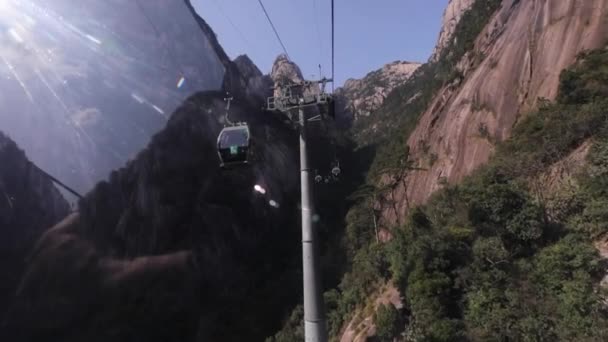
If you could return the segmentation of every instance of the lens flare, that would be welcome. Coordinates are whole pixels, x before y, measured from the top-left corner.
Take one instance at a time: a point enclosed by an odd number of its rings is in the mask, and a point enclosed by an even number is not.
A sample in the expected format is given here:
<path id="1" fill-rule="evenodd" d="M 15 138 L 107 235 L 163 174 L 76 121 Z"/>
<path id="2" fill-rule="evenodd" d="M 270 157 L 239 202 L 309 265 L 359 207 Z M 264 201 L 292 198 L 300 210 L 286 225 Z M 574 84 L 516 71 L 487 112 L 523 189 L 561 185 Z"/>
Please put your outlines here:
<path id="1" fill-rule="evenodd" d="M 262 195 L 266 194 L 266 190 L 262 187 L 261 186 L 256 184 L 254 187 L 254 190 L 259 193 L 264 194 Z"/>
<path id="2" fill-rule="evenodd" d="M 181 88 L 184 84 L 185 82 L 185 78 L 182 76 L 179 80 L 177 84 L 177 88 Z"/>

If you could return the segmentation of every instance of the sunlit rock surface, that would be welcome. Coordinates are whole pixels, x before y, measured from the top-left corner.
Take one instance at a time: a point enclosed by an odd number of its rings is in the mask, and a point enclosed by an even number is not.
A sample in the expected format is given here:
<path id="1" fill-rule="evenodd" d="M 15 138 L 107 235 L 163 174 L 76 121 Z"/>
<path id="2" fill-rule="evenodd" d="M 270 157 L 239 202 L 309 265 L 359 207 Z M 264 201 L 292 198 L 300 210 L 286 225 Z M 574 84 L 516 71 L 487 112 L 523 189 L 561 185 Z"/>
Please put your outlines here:
<path id="1" fill-rule="evenodd" d="M 0 6 L 0 128 L 11 136 L 37 164 L 80 191 L 89 190 L 95 182 L 107 176 L 110 170 L 121 165 L 147 144 L 151 135 L 163 127 L 170 113 L 189 95 L 196 91 L 220 89 L 224 76 L 224 65 L 218 54 L 219 47 L 212 33 L 201 29 L 201 19 L 194 16 L 188 1 L 180 0 L 120 0 L 106 1 L 84 0 L 2 0 Z"/>
<path id="2" fill-rule="evenodd" d="M 406 183 L 397 187 L 395 191 L 396 204 L 398 216 L 392 211 L 385 211 L 384 218 L 391 224 L 408 212 L 411 205 L 421 204 L 446 183 L 457 183 L 487 161 L 494 151 L 494 144 L 490 141 L 502 141 L 508 138 L 518 118 L 537 107 L 539 99 L 556 99 L 561 72 L 573 63 L 580 52 L 600 48 L 608 38 L 608 0 L 523 1 L 506 0 L 476 40 L 474 50 L 466 54 L 457 66 L 464 76 L 461 83 L 447 85 L 440 90 L 420 119 L 416 128 L 408 139 L 410 157 L 423 169 L 412 171 Z M 487 127 L 490 139 L 480 138 L 480 127 Z M 475 55 L 486 56 L 480 63 L 475 63 Z M 429 163 L 431 156 L 436 159 L 434 163 Z"/>
<path id="3" fill-rule="evenodd" d="M 421 64 L 403 61 L 397 61 L 384 65 L 383 67 L 368 74 L 363 79 L 348 79 L 343 86 L 335 90 L 338 103 L 337 115 L 339 114 L 338 121 L 343 124 L 348 125 L 360 118 L 369 116 L 383 104 L 385 99 L 391 91 L 408 80 Z"/>
<path id="4" fill-rule="evenodd" d="M 444 11 L 441 28 L 438 40 L 433 52 L 429 60 L 434 62 L 437 61 L 441 53 L 450 42 L 452 37 L 459 22 L 465 12 L 470 9 L 474 2 L 474 0 L 449 0 L 447 7 Z"/>

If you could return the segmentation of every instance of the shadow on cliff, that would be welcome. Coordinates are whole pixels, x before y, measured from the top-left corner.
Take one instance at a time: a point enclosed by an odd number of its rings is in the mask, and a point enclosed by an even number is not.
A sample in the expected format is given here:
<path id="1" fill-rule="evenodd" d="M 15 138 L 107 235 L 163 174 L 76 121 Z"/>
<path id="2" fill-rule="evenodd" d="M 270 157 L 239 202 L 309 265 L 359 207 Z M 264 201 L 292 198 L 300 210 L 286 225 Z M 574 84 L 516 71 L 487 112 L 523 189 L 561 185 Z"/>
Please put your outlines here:
<path id="1" fill-rule="evenodd" d="M 163 131 L 154 136 L 149 146 L 123 168 L 112 173 L 107 181 L 101 182 L 79 204 L 80 211 L 45 233 L 30 255 L 15 303 L 2 330 L 7 340 L 16 341 L 151 341 L 240 340 L 245 336 L 252 340 L 261 340 L 276 330 L 291 303 L 297 301 L 300 288 L 299 218 L 297 204 L 299 200 L 296 132 L 287 128 L 276 118 L 237 101 L 232 110 L 235 119 L 249 121 L 257 150 L 264 162 L 235 170 L 223 171 L 219 170 L 215 144 L 224 111 L 223 93 L 207 92 L 195 95 L 178 108 Z M 265 197 L 253 191 L 254 184 L 262 184 L 268 191 Z M 268 196 L 280 203 L 280 209 L 268 206 Z"/>

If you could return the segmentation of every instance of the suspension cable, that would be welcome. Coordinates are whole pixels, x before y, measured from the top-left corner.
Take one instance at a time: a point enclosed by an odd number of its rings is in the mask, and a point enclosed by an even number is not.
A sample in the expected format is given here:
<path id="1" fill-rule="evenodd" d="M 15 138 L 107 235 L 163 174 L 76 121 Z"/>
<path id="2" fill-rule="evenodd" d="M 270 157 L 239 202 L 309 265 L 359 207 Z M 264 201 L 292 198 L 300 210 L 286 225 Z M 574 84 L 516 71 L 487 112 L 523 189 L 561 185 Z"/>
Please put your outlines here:
<path id="1" fill-rule="evenodd" d="M 238 34 L 243 41 L 249 48 L 253 48 L 253 46 L 243 33 L 234 22 L 228 15 L 218 1 L 219 0 L 213 0 L 214 5 L 218 8 L 219 11 L 229 23 Z"/>
<path id="2" fill-rule="evenodd" d="M 230 120 L 229 115 L 231 102 L 233 99 L 233 98 L 229 92 L 226 93 L 226 98 L 224 98 L 224 101 L 226 101 L 225 114 L 225 119 L 226 123 L 230 126 L 236 126 L 236 124 Z"/>
<path id="3" fill-rule="evenodd" d="M 284 52 L 288 59 L 289 60 L 291 60 L 288 53 L 286 48 L 281 39 L 279 34 L 272 21 L 265 7 L 262 2 L 262 0 L 258 0 L 258 2 L 266 16 L 266 17 L 272 28 L 279 42 L 282 47 Z"/>
<path id="4" fill-rule="evenodd" d="M 334 80 L 332 83 L 332 93 L 334 92 L 335 88 L 335 28 L 334 21 L 335 23 L 334 17 L 335 19 L 334 12 L 335 14 L 334 7 L 334 0 L 331 0 L 331 28 L 332 34 L 331 32 L 332 38 L 331 37 L 332 43 L 332 80 Z"/>
<path id="5" fill-rule="evenodd" d="M 156 35 L 158 40 L 161 36 L 160 30 L 157 27 L 153 20 L 149 17 L 146 11 L 141 4 L 139 0 L 135 0 L 136 5 L 144 16 L 152 28 Z M 172 64 L 179 70 L 180 76 L 185 78 L 186 76 L 181 66 L 177 61 L 170 47 L 163 46 Z"/>
<path id="6" fill-rule="evenodd" d="M 323 44 L 320 32 L 320 27 L 318 18 L 317 13 L 318 15 L 317 7 L 317 3 L 316 5 L 317 0 L 312 0 L 313 8 L 313 14 L 315 25 L 316 32 L 317 34 L 318 46 L 319 52 L 318 50 L 319 55 L 318 57 L 320 63 L 322 60 L 322 58 Z M 320 73 L 319 77 L 322 78 L 322 76 Z M 320 69 L 320 65 L 319 63 L 319 67 Z"/>
<path id="7" fill-rule="evenodd" d="M 41 173 L 46 177 L 69 192 L 75 196 L 80 199 L 83 199 L 83 196 L 74 190 L 57 179 L 42 169 L 32 162 L 28 160 L 28 163 Z"/>

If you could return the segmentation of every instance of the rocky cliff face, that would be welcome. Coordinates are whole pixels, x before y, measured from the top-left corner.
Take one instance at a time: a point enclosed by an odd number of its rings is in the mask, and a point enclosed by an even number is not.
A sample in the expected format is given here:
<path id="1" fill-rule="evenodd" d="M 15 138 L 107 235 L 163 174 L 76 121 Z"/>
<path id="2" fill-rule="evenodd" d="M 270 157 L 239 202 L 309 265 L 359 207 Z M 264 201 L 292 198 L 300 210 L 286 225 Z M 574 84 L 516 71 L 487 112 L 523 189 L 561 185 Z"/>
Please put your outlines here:
<path id="1" fill-rule="evenodd" d="M 285 55 L 281 54 L 276 58 L 271 71 L 270 77 L 275 82 L 275 86 L 304 81 L 304 79 L 301 70 L 297 64 L 292 61 Z"/>
<path id="2" fill-rule="evenodd" d="M 300 262 L 297 205 L 298 172 L 295 134 L 279 120 L 242 101 L 234 100 L 231 113 L 235 120 L 248 121 L 254 138 L 255 154 L 252 166 L 223 171 L 219 169 L 215 143 L 222 124 L 225 104 L 223 92 L 205 92 L 191 97 L 172 116 L 167 125 L 136 158 L 123 168 L 112 173 L 108 181 L 101 182 L 80 203 L 80 211 L 49 231 L 41 238 L 33 252 L 20 285 L 17 298 L 3 331 L 10 341 L 44 340 L 53 335 L 64 341 L 131 341 L 136 340 L 157 341 L 260 340 L 278 328 L 285 309 L 296 300 L 301 285 L 298 271 Z M 255 183 L 267 189 L 264 195 L 253 191 Z M 268 205 L 272 199 L 279 205 Z"/>
<path id="3" fill-rule="evenodd" d="M 441 54 L 452 38 L 457 25 L 465 12 L 470 9 L 475 0 L 450 0 L 443 14 L 442 24 L 439 37 L 435 48 L 429 60 L 432 61 L 437 61 Z"/>
<path id="4" fill-rule="evenodd" d="M 246 98 L 259 102 L 259 106 L 266 106 L 266 99 L 272 95 L 272 91 L 273 81 L 269 75 L 263 75 L 262 73 L 247 55 L 242 55 L 233 60 L 244 82 L 243 87 L 246 92 Z"/>
<path id="5" fill-rule="evenodd" d="M 286 85 L 295 84 L 303 84 L 302 88 L 290 88 L 295 92 L 303 92 L 304 95 L 313 94 L 319 94 L 321 90 L 320 87 L 315 84 L 307 84 L 298 65 L 292 61 L 286 56 L 286 55 L 282 54 L 276 58 L 269 76 L 273 83 L 274 89 L 273 96 L 276 97 L 282 96 L 281 92 L 285 87 Z M 308 107 L 307 111 L 313 111 L 318 113 L 318 108 Z M 297 121 L 297 116 L 292 118 Z"/>
<path id="6" fill-rule="evenodd" d="M 560 72 L 575 61 L 576 56 L 582 51 L 601 47 L 608 37 L 608 22 L 604 19 L 608 13 L 608 2 L 604 0 L 530 1 L 504 0 L 499 10 L 475 42 L 474 50 L 467 53 L 457 66 L 462 77 L 441 89 L 422 116 L 408 142 L 412 159 L 425 170 L 412 172 L 406 183 L 396 188 L 397 211 L 385 211 L 385 217 L 390 223 L 407 212 L 410 206 L 422 203 L 445 182 L 455 183 L 487 161 L 493 150 L 493 142 L 505 139 L 520 116 L 536 106 L 539 98 L 554 99 L 557 93 Z"/>
<path id="7" fill-rule="evenodd" d="M 7 0 L 0 5 L 0 44 L 3 48 L 0 63 L 0 102 L 7 111 L 0 118 L 0 127 L 11 135 L 37 164 L 82 192 L 89 190 L 113 169 L 123 164 L 148 143 L 151 136 L 164 126 L 171 112 L 188 96 L 196 91 L 221 89 L 228 60 L 213 33 L 195 13 L 188 0 L 102 1 L 84 0 L 75 5 L 73 1 L 61 0 L 44 1 L 38 0 L 27 1 Z"/>
<path id="8" fill-rule="evenodd" d="M 2 321 L 16 289 L 18 281 L 23 273 L 25 260 L 29 251 L 45 229 L 60 221 L 69 212 L 69 206 L 51 182 L 40 173 L 13 141 L 0 132 L 0 261 L 0 322 Z"/>
<path id="9" fill-rule="evenodd" d="M 335 95 L 338 102 L 338 107 L 337 112 L 341 116 L 337 118 L 340 122 L 348 124 L 360 118 L 369 116 L 382 105 L 387 95 L 396 87 L 409 79 L 413 73 L 417 70 L 420 64 L 416 63 L 401 61 L 397 61 L 392 63 L 387 64 L 381 68 L 368 74 L 363 79 L 348 79 L 345 83 L 343 87 L 336 89 Z"/>

